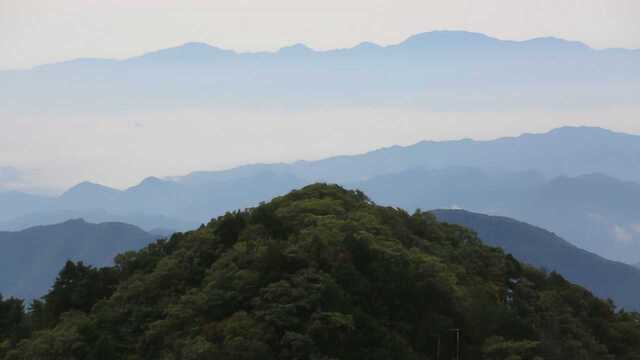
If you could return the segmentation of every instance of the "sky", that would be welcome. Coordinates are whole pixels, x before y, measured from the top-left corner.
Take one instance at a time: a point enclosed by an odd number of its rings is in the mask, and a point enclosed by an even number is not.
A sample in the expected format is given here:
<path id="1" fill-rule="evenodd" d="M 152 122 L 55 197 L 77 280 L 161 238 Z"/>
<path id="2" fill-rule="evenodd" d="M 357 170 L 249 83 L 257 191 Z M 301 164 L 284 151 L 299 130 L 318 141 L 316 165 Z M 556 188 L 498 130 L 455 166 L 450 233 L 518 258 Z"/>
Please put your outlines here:
<path id="1" fill-rule="evenodd" d="M 196 41 L 240 51 L 274 50 L 294 43 L 304 43 L 315 49 L 328 49 L 350 47 L 364 41 L 386 44 L 397 43 L 416 33 L 435 30 L 464 30 L 484 33 L 501 39 L 522 40 L 536 37 L 551 36 L 580 41 L 596 48 L 620 47 L 640 49 L 640 1 L 634 0 L 398 0 L 327 0 L 319 1 L 297 0 L 236 0 L 232 1 L 170 0 L 0 0 L 0 69 L 13 69 L 83 57 L 125 58 L 150 51 Z"/>
<path id="2" fill-rule="evenodd" d="M 548 36 L 580 41 L 596 48 L 640 48 L 640 0 L 451 0 L 443 1 L 421 0 L 332 0 L 316 1 L 294 0 L 237 0 L 233 1 L 167 0 L 0 0 L 0 69 L 14 69 L 84 57 L 125 58 L 189 42 L 202 42 L 237 51 L 273 50 L 296 43 L 303 43 L 315 49 L 329 49 L 351 47 L 364 41 L 386 44 L 399 43 L 413 34 L 435 30 L 464 30 L 483 33 L 500 39 L 519 40 Z M 638 120 L 640 105 L 558 113 L 543 110 L 503 112 L 418 112 L 404 108 L 364 108 L 318 109 L 301 112 L 278 109 L 266 111 L 228 111 L 217 109 L 177 109 L 162 113 L 87 114 L 57 118 L 53 115 L 17 116 L 0 112 L 0 189 L 55 193 L 86 180 L 120 188 L 134 185 L 145 177 L 181 175 L 198 170 L 220 169 L 248 163 L 321 159 L 333 155 L 360 153 L 384 146 L 407 145 L 426 139 L 436 140 L 466 138 L 488 139 L 530 132 L 543 132 L 562 125 L 591 125 L 640 134 Z"/>

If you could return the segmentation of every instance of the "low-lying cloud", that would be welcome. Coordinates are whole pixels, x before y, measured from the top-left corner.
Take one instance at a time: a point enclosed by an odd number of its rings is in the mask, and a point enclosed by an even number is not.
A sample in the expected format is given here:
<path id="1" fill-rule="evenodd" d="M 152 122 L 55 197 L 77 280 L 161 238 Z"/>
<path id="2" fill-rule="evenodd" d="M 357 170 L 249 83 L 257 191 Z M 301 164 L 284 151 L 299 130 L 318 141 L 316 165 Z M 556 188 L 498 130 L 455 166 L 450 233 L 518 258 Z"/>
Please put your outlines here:
<path id="1" fill-rule="evenodd" d="M 633 235 L 629 230 L 622 226 L 618 225 L 614 225 L 613 230 L 614 236 L 616 240 L 622 243 L 629 243 L 633 241 Z"/>

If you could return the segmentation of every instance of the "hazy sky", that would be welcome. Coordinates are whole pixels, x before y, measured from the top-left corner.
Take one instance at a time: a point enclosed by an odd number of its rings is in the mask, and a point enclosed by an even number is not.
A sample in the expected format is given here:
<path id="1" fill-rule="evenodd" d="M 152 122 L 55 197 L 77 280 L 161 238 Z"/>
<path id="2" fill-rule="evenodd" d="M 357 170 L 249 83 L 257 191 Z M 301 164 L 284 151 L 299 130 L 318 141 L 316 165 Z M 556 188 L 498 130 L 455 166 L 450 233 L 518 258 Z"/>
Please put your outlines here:
<path id="1" fill-rule="evenodd" d="M 628 107 L 608 107 L 585 111 L 559 112 L 554 111 L 434 112 L 392 107 L 373 107 L 331 108 L 295 111 L 279 109 L 247 110 L 226 110 L 187 108 L 168 111 L 121 114 L 97 114 L 89 118 L 85 115 L 54 117 L 5 117 L 0 139 L 0 165 L 11 167 L 4 169 L 5 185 L 14 184 L 13 188 L 30 190 L 34 187 L 63 189 L 85 180 L 121 188 L 134 185 L 148 176 L 183 175 L 195 170 L 221 169 L 249 163 L 292 161 L 303 159 L 312 160 L 335 155 L 360 153 L 391 145 L 409 145 L 425 139 L 457 139 L 464 138 L 489 139 L 527 132 L 544 132 L 561 125 L 583 125 L 604 127 L 623 132 L 637 133 L 640 106 Z M 2 190 L 2 170 L 0 166 L 0 190 Z"/>
<path id="2" fill-rule="evenodd" d="M 484 33 L 502 39 L 520 40 L 546 36 L 582 41 L 595 48 L 619 47 L 640 48 L 640 0 L 445 0 L 350 0 L 268 0 L 201 1 L 197 0 L 0 0 L 0 69 L 19 68 L 83 57 L 122 58 L 194 41 L 241 51 L 274 50 L 300 41 L 316 49 L 351 47 L 363 41 L 372 41 L 381 44 L 397 43 L 416 33 L 434 30 L 465 30 Z M 278 109 L 263 111 L 204 109 L 178 109 L 160 112 L 79 115 L 58 117 L 48 114 L 29 116 L 0 111 L 0 189 L 19 189 L 52 188 L 60 190 L 85 180 L 122 188 L 133 185 L 147 176 L 181 175 L 196 170 L 218 169 L 246 163 L 316 159 L 338 154 L 357 153 L 395 144 L 407 145 L 424 139 L 491 138 L 528 132 L 543 132 L 562 125 L 594 125 L 621 131 L 640 133 L 640 104 L 627 107 L 614 106 L 558 112 L 543 109 L 493 112 L 432 112 L 401 108 L 331 108 L 300 112 Z"/>
<path id="3" fill-rule="evenodd" d="M 240 51 L 271 50 L 300 41 L 316 49 L 349 47 L 363 41 L 372 41 L 383 44 L 396 43 L 415 33 L 440 29 L 482 32 L 497 38 L 519 40 L 543 36 L 552 36 L 582 41 L 596 48 L 611 47 L 640 48 L 640 0 L 475 0 L 325 0 L 321 1 L 291 0 L 235 0 L 231 1 L 167 0 L 0 0 L 0 68 L 17 68 L 81 57 L 106 57 L 121 58 L 192 41 L 199 41 Z"/>

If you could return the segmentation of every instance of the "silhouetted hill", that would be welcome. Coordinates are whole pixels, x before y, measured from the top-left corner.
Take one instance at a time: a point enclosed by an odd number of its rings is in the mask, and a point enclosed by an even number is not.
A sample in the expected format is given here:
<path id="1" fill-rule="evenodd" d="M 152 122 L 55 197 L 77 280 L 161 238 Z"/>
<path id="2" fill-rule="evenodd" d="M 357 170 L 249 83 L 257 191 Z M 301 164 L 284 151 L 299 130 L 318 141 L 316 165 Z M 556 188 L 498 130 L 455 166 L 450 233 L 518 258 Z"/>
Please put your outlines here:
<path id="1" fill-rule="evenodd" d="M 80 261 L 96 266 L 104 266 L 113 264 L 113 259 L 116 254 L 126 251 L 139 249 L 158 238 L 134 226 L 122 223 L 110 223 L 92 224 L 79 219 L 53 225 L 39 226 L 16 232 L 0 232 L 0 294 L 7 296 L 17 296 L 30 299 L 44 295 L 52 284 L 56 273 L 67 260 Z"/>
<path id="2" fill-rule="evenodd" d="M 432 214 L 420 212 L 411 215 L 397 208 L 376 206 L 361 192 L 345 190 L 337 186 L 314 184 L 251 209 L 226 214 L 193 231 L 176 234 L 136 252 L 129 252 L 117 257 L 117 267 L 94 269 L 80 264 L 66 263 L 48 294 L 26 315 L 12 299 L 0 304 L 17 315 L 0 324 L 0 355 L 6 359 L 95 358 L 188 359 L 392 359 L 405 360 L 453 358 L 459 343 L 460 358 L 467 359 L 632 359 L 640 356 L 640 329 L 639 314 L 616 312 L 614 306 L 554 273 L 547 274 L 521 263 L 497 248 L 485 246 L 470 229 L 438 222 Z M 8 329 L 24 330 L 11 333 Z"/>
<path id="3" fill-rule="evenodd" d="M 27 214 L 0 223 L 0 229 L 7 231 L 20 231 L 34 226 L 43 225 L 51 225 L 64 222 L 70 219 L 82 218 L 91 223 L 118 222 L 132 224 L 148 231 L 155 228 L 169 228 L 179 230 L 188 229 L 198 225 L 200 222 L 182 220 L 151 212 L 129 212 L 125 209 L 120 212 L 109 212 L 101 208 L 95 208 L 90 206 L 106 206 L 103 204 L 94 203 L 83 206 L 80 203 L 77 208 L 73 210 L 56 210 L 55 206 L 49 207 L 42 211 Z"/>
<path id="4" fill-rule="evenodd" d="M 508 218 L 480 214 L 459 210 L 436 210 L 431 212 L 441 221 L 464 226 L 475 231 L 483 242 L 492 246 L 499 246 L 516 257 L 520 261 L 540 267 L 550 271 L 556 271 L 569 280 L 585 287 L 600 297 L 613 299 L 615 303 L 629 310 L 640 310 L 640 270 L 629 265 L 608 260 L 587 251 L 580 249 L 552 233 L 540 228 Z"/>
<path id="5" fill-rule="evenodd" d="M 82 182 L 66 191 L 58 198 L 59 208 L 67 210 L 86 206 L 89 204 L 100 204 L 100 207 L 105 208 L 109 208 L 112 204 L 118 200 L 119 191 L 102 185 L 89 182 Z"/>

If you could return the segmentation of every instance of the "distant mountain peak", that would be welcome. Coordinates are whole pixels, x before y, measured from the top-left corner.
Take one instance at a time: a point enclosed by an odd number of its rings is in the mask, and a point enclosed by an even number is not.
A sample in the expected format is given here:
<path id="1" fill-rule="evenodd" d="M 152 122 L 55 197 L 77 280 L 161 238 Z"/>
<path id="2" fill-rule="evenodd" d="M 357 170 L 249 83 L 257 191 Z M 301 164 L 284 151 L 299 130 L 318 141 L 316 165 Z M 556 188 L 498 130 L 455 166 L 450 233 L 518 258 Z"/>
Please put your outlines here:
<path id="1" fill-rule="evenodd" d="M 315 52 L 314 50 L 304 44 L 300 43 L 299 43 L 284 47 L 278 50 L 278 54 L 296 55 L 300 55 L 309 54 Z"/>
<path id="2" fill-rule="evenodd" d="M 582 136 L 586 135 L 595 136 L 627 135 L 632 137 L 634 135 L 624 133 L 620 133 L 607 129 L 599 127 L 585 126 L 565 126 L 550 130 L 547 134 L 550 135 L 573 136 Z"/>
<path id="3" fill-rule="evenodd" d="M 481 33 L 463 31 L 439 30 L 437 31 L 425 32 L 414 35 L 408 38 L 402 43 L 398 45 L 415 44 L 435 44 L 451 46 L 455 46 L 459 44 L 495 42 L 501 41 Z"/>
<path id="4" fill-rule="evenodd" d="M 225 57 L 236 55 L 234 51 L 222 49 L 202 42 L 189 42 L 178 46 L 164 49 L 144 54 L 140 56 L 126 60 L 135 62 L 140 61 L 155 61 L 163 63 L 170 62 L 183 63 L 206 62 Z"/>
<path id="5" fill-rule="evenodd" d="M 208 48 L 206 49 L 212 48 L 216 48 L 204 42 L 188 42 L 178 47 L 183 48 Z"/>
<path id="6" fill-rule="evenodd" d="M 75 219 L 70 219 L 56 225 L 64 226 L 65 225 L 81 225 L 88 224 L 88 222 L 83 218 L 73 218 Z"/>
<path id="7" fill-rule="evenodd" d="M 142 180 L 138 185 L 134 186 L 135 187 L 148 187 L 161 186 L 169 184 L 176 184 L 176 182 L 170 179 L 164 179 L 157 177 L 153 176 L 149 176 Z"/>
<path id="8" fill-rule="evenodd" d="M 527 40 L 520 42 L 521 43 L 529 45 L 536 45 L 542 47 L 548 48 L 559 49 L 587 50 L 591 49 L 589 46 L 581 42 L 568 40 L 550 36 L 548 37 L 540 37 Z"/>
<path id="9" fill-rule="evenodd" d="M 125 192 L 130 194 L 133 193 L 146 193 L 149 191 L 156 192 L 160 192 L 166 195 L 169 190 L 171 189 L 175 190 L 181 186 L 175 181 L 170 179 L 164 179 L 152 176 L 145 178 L 139 183 L 126 189 Z"/>
<path id="10" fill-rule="evenodd" d="M 148 176 L 150 177 L 146 177 L 141 183 L 141 185 L 144 184 L 155 184 L 162 183 L 166 182 L 166 181 L 154 176 Z"/>
<path id="11" fill-rule="evenodd" d="M 429 38 L 446 38 L 451 39 L 455 38 L 460 39 L 490 39 L 497 40 L 487 35 L 482 33 L 461 30 L 436 30 L 419 33 L 411 36 L 406 40 L 415 40 Z"/>
<path id="12" fill-rule="evenodd" d="M 222 53 L 228 54 L 229 53 L 234 53 L 234 51 L 225 49 L 202 42 L 188 42 L 178 46 L 165 50 L 172 50 L 192 52 L 215 53 L 221 54 Z"/>
<path id="13" fill-rule="evenodd" d="M 533 52 L 566 52 L 590 50 L 592 49 L 585 44 L 577 41 L 572 41 L 554 37 L 542 37 L 519 41 L 511 40 L 504 40 L 496 38 L 480 33 L 464 31 L 454 31 L 444 30 L 421 33 L 411 36 L 402 43 L 396 46 L 419 49 L 423 48 L 428 49 L 453 49 L 496 48 L 509 49 L 513 50 L 517 49 L 521 50 L 526 49 Z"/>
<path id="14" fill-rule="evenodd" d="M 116 190 L 109 187 L 96 183 L 88 181 L 83 181 L 74 186 L 70 188 L 67 192 L 79 191 L 88 190 L 97 190 L 95 189 L 104 190 Z"/>
<path id="15" fill-rule="evenodd" d="M 63 193 L 60 197 L 62 199 L 75 199 L 74 201 L 84 198 L 85 200 L 90 198 L 95 195 L 106 196 L 110 196 L 116 194 L 120 192 L 119 190 L 95 183 L 87 181 L 84 181 L 72 187 Z"/>

